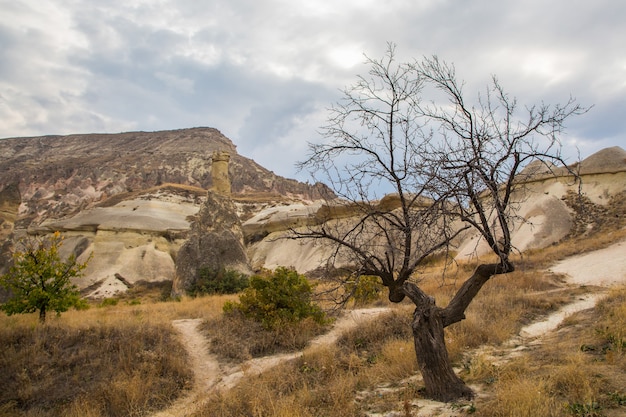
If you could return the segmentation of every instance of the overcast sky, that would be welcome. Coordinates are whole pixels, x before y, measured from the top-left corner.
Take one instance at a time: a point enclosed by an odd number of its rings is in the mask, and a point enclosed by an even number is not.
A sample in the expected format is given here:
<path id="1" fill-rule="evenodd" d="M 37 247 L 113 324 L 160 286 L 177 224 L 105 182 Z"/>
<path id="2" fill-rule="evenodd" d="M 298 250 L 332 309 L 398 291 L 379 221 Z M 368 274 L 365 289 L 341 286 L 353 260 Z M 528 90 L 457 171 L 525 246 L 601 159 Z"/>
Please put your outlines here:
<path id="1" fill-rule="evenodd" d="M 327 116 L 326 108 L 339 98 L 339 90 L 355 82 L 357 74 L 366 74 L 363 54 L 381 59 L 388 41 L 396 43 L 398 58 L 405 61 L 434 54 L 456 66 L 458 76 L 466 82 L 466 92 L 472 96 L 496 74 L 502 86 L 523 104 L 565 102 L 572 96 L 585 106 L 595 105 L 588 114 L 571 120 L 563 140 L 572 159 L 577 146 L 584 158 L 601 148 L 618 145 L 626 149 L 626 1 L 620 0 L 322 0 L 31 0 L 0 0 L 0 137 L 82 133 L 114 133 L 137 130 L 148 131 L 204 126 L 218 128 L 237 145 L 239 153 L 282 175 L 296 178 L 294 163 L 305 158 L 307 142 L 319 139 L 317 132 Z"/>

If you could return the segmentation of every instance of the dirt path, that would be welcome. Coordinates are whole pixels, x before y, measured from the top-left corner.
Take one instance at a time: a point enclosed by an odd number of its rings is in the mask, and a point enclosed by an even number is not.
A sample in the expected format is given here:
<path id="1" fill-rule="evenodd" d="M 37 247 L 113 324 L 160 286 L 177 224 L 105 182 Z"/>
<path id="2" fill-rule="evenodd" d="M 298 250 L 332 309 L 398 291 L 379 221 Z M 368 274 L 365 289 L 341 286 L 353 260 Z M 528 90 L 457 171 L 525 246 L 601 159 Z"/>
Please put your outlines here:
<path id="1" fill-rule="evenodd" d="M 209 353 L 208 346 L 208 342 L 198 328 L 203 319 L 183 319 L 172 321 L 174 328 L 178 331 L 190 357 L 191 367 L 194 372 L 194 381 L 192 390 L 184 397 L 175 402 L 172 406 L 165 410 L 153 415 L 153 417 L 179 417 L 188 415 L 199 408 L 203 403 L 202 399 L 217 383 L 221 375 L 220 366 L 217 357 Z"/>
<path id="2" fill-rule="evenodd" d="M 284 361 L 294 359 L 303 355 L 302 351 L 287 353 L 252 359 L 232 369 L 230 373 L 224 376 L 216 389 L 229 389 L 236 385 L 243 377 L 257 375 L 271 368 Z M 333 327 L 328 333 L 321 335 L 309 342 L 308 347 L 328 345 L 335 343 L 342 333 L 356 326 L 364 321 L 370 320 L 385 312 L 389 311 L 389 308 L 374 308 L 366 309 L 350 310 L 337 320 Z"/>
<path id="3" fill-rule="evenodd" d="M 565 275 L 567 284 L 593 287 L 592 292 L 580 297 L 574 302 L 562 307 L 542 320 L 530 324 L 521 329 L 518 335 L 498 347 L 481 348 L 480 352 L 490 357 L 495 364 L 505 362 L 533 346 L 541 343 L 544 336 L 557 329 L 565 319 L 575 313 L 592 308 L 602 299 L 606 296 L 608 287 L 626 284 L 626 240 L 603 249 L 568 258 L 559 262 L 549 269 L 549 271 Z"/>
<path id="4" fill-rule="evenodd" d="M 518 335 L 522 338 L 536 338 L 556 329 L 567 317 L 574 313 L 594 307 L 607 294 L 604 289 L 612 286 L 626 284 L 626 241 L 622 241 L 603 249 L 568 258 L 559 262 L 549 269 L 551 272 L 565 274 L 567 283 L 573 285 L 597 287 L 603 288 L 580 298 L 579 300 L 563 307 L 543 320 L 524 327 Z"/>
<path id="5" fill-rule="evenodd" d="M 587 253 L 566 259 L 558 263 L 550 269 L 552 272 L 561 273 L 568 275 L 567 283 L 581 285 L 593 285 L 607 287 L 626 283 L 626 241 L 622 241 L 603 249 Z"/>
<path id="6" fill-rule="evenodd" d="M 199 409 L 212 391 L 229 389 L 236 385 L 242 378 L 257 375 L 284 361 L 293 359 L 302 356 L 304 352 L 296 352 L 253 359 L 235 367 L 227 368 L 221 366 L 216 356 L 209 353 L 208 342 L 198 327 L 202 323 L 202 319 L 173 320 L 172 324 L 179 333 L 184 344 L 190 356 L 191 366 L 194 371 L 194 384 L 192 390 L 166 410 L 156 413 L 151 417 L 181 417 L 186 416 Z M 335 342 L 342 333 L 356 326 L 360 323 L 372 319 L 389 310 L 388 308 L 373 308 L 349 311 L 336 321 L 333 327 L 329 332 L 314 339 L 309 343 L 309 347 L 327 345 Z"/>

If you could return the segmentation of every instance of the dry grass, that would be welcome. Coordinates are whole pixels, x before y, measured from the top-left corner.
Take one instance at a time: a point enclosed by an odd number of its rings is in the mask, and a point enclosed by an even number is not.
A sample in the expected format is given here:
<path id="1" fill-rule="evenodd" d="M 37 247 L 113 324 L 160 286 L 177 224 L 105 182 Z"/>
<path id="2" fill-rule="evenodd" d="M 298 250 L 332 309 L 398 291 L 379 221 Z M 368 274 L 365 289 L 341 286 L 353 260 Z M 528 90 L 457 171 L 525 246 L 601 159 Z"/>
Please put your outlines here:
<path id="1" fill-rule="evenodd" d="M 143 416 L 172 402 L 190 388 L 191 372 L 185 360 L 185 354 L 171 327 L 171 319 L 201 318 L 210 323 L 212 338 L 221 335 L 223 351 L 237 352 L 233 360 L 300 348 L 321 329 L 302 327 L 268 336 L 263 342 L 253 326 L 222 320 L 222 305 L 237 296 L 212 296 L 163 302 L 163 288 L 138 286 L 134 291 L 117 299 L 117 305 L 66 313 L 40 328 L 36 315 L 0 316 L 0 370 L 0 416 Z M 463 378 L 485 388 L 475 404 L 477 416 L 615 416 L 626 409 L 626 289 L 616 290 L 594 310 L 571 317 L 556 335 L 520 357 L 496 366 L 487 355 L 470 353 L 481 345 L 498 345 L 516 335 L 522 326 L 546 315 L 584 291 L 564 286 L 559 277 L 536 271 L 566 253 L 605 246 L 626 236 L 626 231 L 617 231 L 613 234 L 528 253 L 516 262 L 518 272 L 491 278 L 470 306 L 465 320 L 446 329 L 446 341 L 453 363 L 464 367 Z M 362 416 L 366 412 L 386 413 L 400 410 L 405 403 L 407 416 L 411 413 L 410 401 L 421 394 L 410 328 L 413 305 L 405 301 L 391 313 L 346 333 L 335 345 L 307 350 L 302 358 L 291 360 L 257 376 L 246 378 L 231 390 L 213 396 L 197 416 Z M 443 307 L 476 265 L 459 265 L 444 278 L 436 265 L 429 265 L 422 275 L 420 284 Z"/>
<path id="2" fill-rule="evenodd" d="M 302 357 L 279 365 L 261 375 L 245 379 L 230 391 L 212 396 L 202 410 L 193 417 L 210 416 L 361 416 L 362 412 L 354 400 L 357 391 L 372 384 L 393 379 L 401 379 L 413 375 L 416 370 L 415 357 L 411 343 L 406 340 L 409 331 L 406 310 L 392 313 L 346 333 L 335 346 L 320 347 L 307 350 Z"/>
<path id="3" fill-rule="evenodd" d="M 311 317 L 296 323 L 289 323 L 270 330 L 265 329 L 261 323 L 255 321 L 236 314 L 228 314 L 205 321 L 202 328 L 206 336 L 211 342 L 211 352 L 217 355 L 223 361 L 239 363 L 252 358 L 271 355 L 278 353 L 298 351 L 303 349 L 311 339 L 327 330 L 330 326 L 317 324 Z"/>
<path id="4" fill-rule="evenodd" d="M 476 413 L 477 416 L 509 417 L 533 417 L 537 416 L 548 417 L 554 417 L 562 415 L 558 410 L 559 408 L 557 402 L 550 396 L 545 382 L 526 377 L 522 375 L 518 375 L 517 377 L 507 381 L 509 383 L 497 387 L 495 391 L 495 399 L 483 407 L 488 410 L 486 414 L 480 413 Z"/>
<path id="5" fill-rule="evenodd" d="M 572 301 L 571 291 L 556 291 L 541 296 L 522 286 L 511 285 L 508 289 L 501 281 L 496 280 L 487 286 L 468 309 L 466 313 L 466 320 L 449 328 L 448 334 L 449 338 L 448 345 L 450 355 L 453 361 L 457 361 L 462 353 L 468 349 L 476 348 L 484 344 L 498 345 L 506 341 L 519 332 L 522 327 L 534 320 L 556 310 L 562 305 Z M 502 282 L 507 278 L 503 277 Z"/>
<path id="6" fill-rule="evenodd" d="M 214 395 L 196 416 L 273 416 L 286 415 L 309 416 L 362 416 L 365 411 L 382 413 L 399 409 L 399 404 L 406 404 L 410 413 L 410 400 L 420 395 L 421 385 L 414 380 L 417 368 L 410 327 L 412 305 L 403 304 L 387 315 L 345 333 L 334 346 L 307 352 L 303 357 L 280 365 L 262 375 L 244 380 L 231 391 Z M 503 276 L 495 277 L 487 283 L 468 311 L 467 319 L 447 329 L 447 342 L 452 359 L 460 366 L 467 351 L 485 344 L 497 345 L 515 336 L 523 325 L 544 315 L 571 301 L 580 291 L 564 287 L 557 277 L 547 274 L 521 271 Z M 526 376 L 528 369 L 523 363 L 510 365 L 504 369 L 496 368 L 488 359 L 477 357 L 465 364 L 467 370 L 464 376 L 470 381 L 493 382 L 510 381 L 507 385 L 497 385 L 489 406 L 495 415 L 561 416 L 562 401 L 553 395 L 555 383 L 550 380 L 536 380 Z M 439 277 L 434 277 L 434 282 L 423 281 L 422 286 L 434 292 L 440 305 L 444 305 L 454 291 L 454 279 L 442 287 Z"/>
<path id="7" fill-rule="evenodd" d="M 54 415 L 84 415 L 87 409 L 93 415 L 116 415 L 139 416 L 150 410 L 163 408 L 179 396 L 190 385 L 192 374 L 186 363 L 186 354 L 169 326 L 126 321 L 115 325 L 67 326 L 59 323 L 45 326 L 7 326 L 2 329 L 3 350 L 0 367 L 4 371 L 0 375 L 0 384 L 3 388 L 0 403 L 8 405 L 3 411 L 5 416 Z"/>
<path id="8" fill-rule="evenodd" d="M 158 288 L 150 288 L 146 290 L 141 290 L 92 303 L 93 308 L 75 315 L 63 315 L 63 320 L 70 321 L 75 317 L 82 319 L 92 319 L 100 321 L 117 321 L 121 315 L 131 314 L 152 322 L 165 323 L 178 319 L 189 318 L 213 319 L 221 316 L 223 303 L 237 299 L 237 295 L 215 295 L 199 297 L 190 297 L 184 296 L 179 299 L 164 301 L 156 301 L 161 299 Z"/>
<path id="9" fill-rule="evenodd" d="M 574 289 L 564 286 L 559 277 L 548 273 L 529 270 L 519 270 L 512 273 L 492 277 L 485 285 L 466 311 L 466 319 L 446 329 L 446 343 L 452 361 L 458 364 L 466 351 L 486 344 L 497 345 L 511 338 L 525 325 L 529 322 L 556 310 L 561 306 L 572 301 L 573 297 L 583 292 L 583 289 Z M 424 277 L 420 285 L 429 294 L 433 295 L 440 306 L 445 306 L 453 296 L 455 292 L 474 269 L 476 265 L 461 265 L 443 280 L 440 273 L 433 271 Z"/>
<path id="10" fill-rule="evenodd" d="M 607 299 L 601 302 L 596 309 L 579 313 L 555 334 L 545 339 L 539 347 L 501 366 L 494 365 L 482 356 L 473 358 L 467 378 L 473 380 L 493 383 L 493 398 L 477 402 L 477 416 L 493 417 L 500 416 L 585 416 L 594 417 L 626 414 L 626 287 L 613 290 Z"/>
<path id="11" fill-rule="evenodd" d="M 213 395 L 202 410 L 194 414 L 193 417 L 210 416 L 333 416 L 355 416 L 359 415 L 354 404 L 354 388 L 357 380 L 346 372 L 346 363 L 338 359 L 338 353 L 333 347 L 311 351 L 301 358 L 277 366 L 261 375 L 243 380 L 237 387 L 225 393 Z"/>
<path id="12" fill-rule="evenodd" d="M 145 416 L 151 411 L 164 408 L 190 388 L 193 375 L 186 360 L 187 355 L 171 325 L 172 319 L 192 317 L 211 318 L 221 314 L 221 306 L 227 297 L 206 297 L 178 302 L 134 304 L 121 299 L 116 306 L 93 307 L 85 311 L 69 311 L 58 317 L 51 317 L 45 326 L 38 325 L 36 314 L 10 316 L 0 315 L 0 338 L 2 345 L 0 352 L 0 417 L 85 416 Z"/>

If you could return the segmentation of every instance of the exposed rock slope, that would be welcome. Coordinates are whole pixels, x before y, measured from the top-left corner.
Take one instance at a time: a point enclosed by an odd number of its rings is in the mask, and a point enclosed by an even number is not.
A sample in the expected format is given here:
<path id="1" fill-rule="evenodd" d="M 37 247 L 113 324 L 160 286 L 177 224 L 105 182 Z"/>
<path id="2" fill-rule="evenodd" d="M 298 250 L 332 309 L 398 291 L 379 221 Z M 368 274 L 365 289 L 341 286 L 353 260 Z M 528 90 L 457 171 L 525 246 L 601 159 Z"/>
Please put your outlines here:
<path id="1" fill-rule="evenodd" d="M 174 281 L 176 255 L 189 236 L 191 224 L 214 184 L 212 176 L 213 156 L 216 151 L 229 154 L 228 174 L 233 195 L 239 201 L 233 215 L 250 216 L 257 210 L 275 202 L 317 198 L 326 188 L 320 185 L 312 186 L 278 176 L 249 159 L 237 154 L 235 145 L 217 130 L 210 128 L 194 128 L 171 131 L 14 138 L 0 140 L 0 274 L 7 267 L 13 240 L 26 232 L 44 234 L 59 230 L 67 236 L 63 250 L 77 254 L 83 260 L 93 253 L 84 278 L 76 283 L 91 296 L 102 297 L 124 290 L 138 281 Z"/>
<path id="2" fill-rule="evenodd" d="M 524 182 L 516 197 L 519 218 L 512 226 L 512 240 L 516 250 L 523 251 L 528 249 L 545 247 L 560 240 L 572 232 L 580 216 L 567 204 L 572 202 L 570 195 L 579 191 L 589 203 L 582 211 L 592 210 L 590 205 L 605 206 L 616 196 L 626 191 L 626 151 L 618 146 L 599 151 L 569 169 L 580 174 L 580 182 L 576 181 L 570 170 L 563 168 L 554 168 L 550 171 L 542 164 L 529 166 L 523 173 Z M 303 205 L 297 206 L 269 208 L 243 223 L 243 230 L 265 238 L 254 240 L 249 247 L 250 261 L 254 266 L 262 265 L 270 269 L 280 265 L 293 266 L 301 272 L 309 272 L 323 265 L 332 250 L 310 241 L 305 242 L 286 239 L 288 228 L 296 228 L 314 224 L 324 216 L 319 214 L 328 208 L 323 205 Z M 489 248 L 475 231 L 463 235 L 456 243 L 457 260 L 463 261 L 488 252 Z"/>
<path id="3" fill-rule="evenodd" d="M 304 198 L 313 199 L 317 197 L 317 187 L 280 177 L 249 159 L 237 154 L 235 145 L 217 130 L 212 128 L 194 128 L 178 130 L 155 132 L 134 132 L 115 134 L 96 134 L 0 139 L 0 192 L 8 187 L 17 187 L 20 196 L 19 227 L 24 228 L 51 218 L 62 218 L 98 204 L 118 194 L 142 190 L 168 183 L 187 185 L 208 189 L 212 187 L 211 167 L 213 151 L 227 151 L 231 156 L 229 171 L 233 193 L 273 193 L 279 195 L 294 195 Z"/>
<path id="4" fill-rule="evenodd" d="M 238 153 L 232 142 L 213 128 L 195 128 L 162 132 L 134 132 L 115 135 L 75 135 L 59 137 L 20 138 L 0 140 L 0 269 L 0 274 L 8 263 L 8 255 L 15 234 L 63 231 L 66 237 L 65 251 L 75 253 L 82 261 L 92 254 L 84 279 L 77 283 L 92 297 L 104 297 L 126 289 L 139 281 L 177 281 L 177 287 L 184 288 L 200 266 L 228 266 L 233 268 L 291 266 L 302 272 L 310 272 L 323 265 L 333 249 L 318 242 L 285 239 L 289 229 L 318 225 L 325 221 L 349 223 L 354 210 L 350 205 L 321 200 L 322 195 L 328 195 L 328 189 L 320 184 L 312 186 L 279 177 Z M 518 214 L 523 218 L 513 228 L 513 243 L 519 251 L 548 245 L 571 233 L 585 232 L 580 213 L 573 212 L 568 192 L 578 191 L 579 185 L 564 167 L 547 170 L 544 165 L 528 166 Z M 605 207 L 613 196 L 626 191 L 626 151 L 615 146 L 596 153 L 572 168 L 581 174 L 584 198 L 597 207 Z M 213 186 L 212 155 L 216 150 L 230 154 L 229 174 L 233 199 L 224 204 L 212 204 L 206 193 Z M 466 233 L 457 243 L 458 259 L 462 260 L 485 251 L 486 247 L 477 234 Z M 394 196 L 388 196 L 378 203 L 382 209 L 395 209 Z M 226 234 L 228 243 L 219 243 Z"/>

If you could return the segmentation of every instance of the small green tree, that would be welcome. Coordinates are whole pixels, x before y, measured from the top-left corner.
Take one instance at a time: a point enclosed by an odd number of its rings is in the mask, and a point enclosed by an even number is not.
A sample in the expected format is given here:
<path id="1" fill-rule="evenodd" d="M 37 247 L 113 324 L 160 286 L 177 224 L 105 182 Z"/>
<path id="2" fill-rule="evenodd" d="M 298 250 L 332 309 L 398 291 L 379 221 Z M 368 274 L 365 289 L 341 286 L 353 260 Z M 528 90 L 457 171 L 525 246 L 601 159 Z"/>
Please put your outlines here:
<path id="1" fill-rule="evenodd" d="M 0 285 L 7 289 L 11 294 L 8 301 L 0 305 L 0 309 L 10 315 L 18 313 L 31 313 L 39 310 L 39 322 L 45 323 L 47 311 L 51 310 L 59 314 L 67 310 L 71 307 L 79 308 L 85 305 L 76 286 L 71 282 L 71 278 L 80 277 L 87 263 L 77 263 L 75 255 L 70 255 L 66 260 L 62 260 L 58 250 L 63 242 L 63 238 L 59 232 L 55 232 L 52 236 L 45 238 L 27 238 L 20 241 L 18 245 L 23 247 L 13 253 L 13 263 L 8 272 L 0 277 Z"/>
<path id="2" fill-rule="evenodd" d="M 305 277 L 294 270 L 279 266 L 274 272 L 267 272 L 261 275 L 255 275 L 250 278 L 249 287 L 245 289 L 239 298 L 239 303 L 227 302 L 224 306 L 224 312 L 229 313 L 235 311 L 239 311 L 246 317 L 262 323 L 266 329 L 272 329 L 284 324 L 296 322 L 311 317 L 315 321 L 322 324 L 326 321 L 325 313 L 316 305 L 312 301 L 312 290 L 311 286 Z"/>

